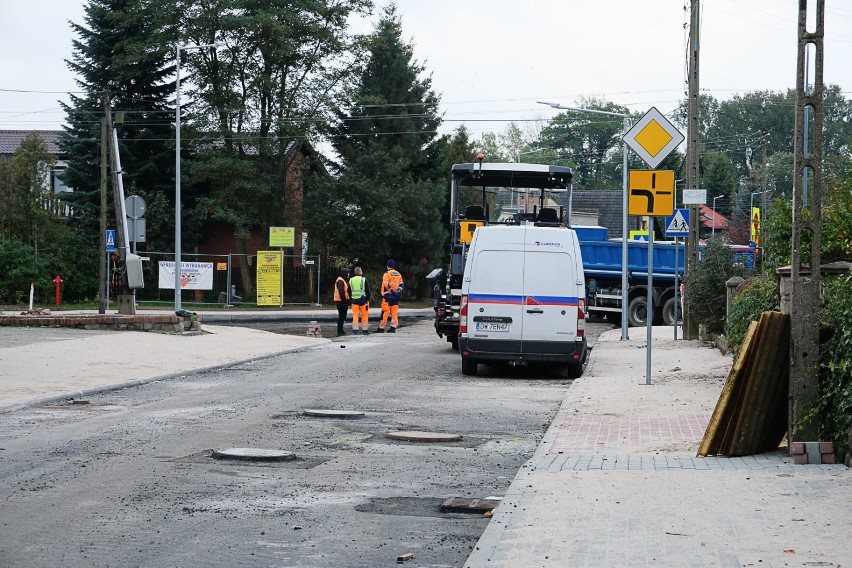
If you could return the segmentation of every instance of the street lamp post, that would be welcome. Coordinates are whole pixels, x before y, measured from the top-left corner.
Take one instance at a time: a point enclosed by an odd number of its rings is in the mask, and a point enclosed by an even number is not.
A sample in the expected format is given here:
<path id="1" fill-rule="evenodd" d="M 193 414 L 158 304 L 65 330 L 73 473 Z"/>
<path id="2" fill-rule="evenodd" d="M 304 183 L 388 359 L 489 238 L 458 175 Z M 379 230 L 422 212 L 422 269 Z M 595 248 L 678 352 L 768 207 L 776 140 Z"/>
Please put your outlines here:
<path id="1" fill-rule="evenodd" d="M 713 219 L 712 232 L 712 236 L 715 237 L 716 219 L 716 208 L 715 204 L 717 199 L 724 197 L 724 195 L 720 195 L 720 196 L 713 197 Z"/>
<path id="2" fill-rule="evenodd" d="M 623 154 L 623 206 L 622 257 L 622 293 L 621 297 L 622 309 L 622 328 L 621 341 L 628 341 L 628 282 L 627 273 L 628 251 L 628 155 L 628 147 L 622 136 Z M 555 109 L 623 117 L 624 135 L 629 131 L 629 114 L 598 110 L 563 106 L 557 103 L 536 101 L 540 104 L 548 105 Z"/>
<path id="3" fill-rule="evenodd" d="M 192 44 L 176 45 L 176 119 L 175 123 L 176 129 L 175 139 L 176 143 L 175 199 L 175 275 L 174 282 L 175 292 L 174 306 L 175 312 L 181 311 L 181 250 L 182 246 L 181 239 L 181 158 L 180 153 L 181 149 L 180 126 L 180 58 L 181 50 L 200 49 L 224 45 L 221 41 L 216 43 L 200 45 Z"/>
<path id="4" fill-rule="evenodd" d="M 755 195 L 759 195 L 765 193 L 766 193 L 770 190 L 763 190 L 765 191 L 751 192 L 750 206 L 749 213 L 749 217 L 751 217 L 753 209 L 753 205 L 754 197 Z"/>

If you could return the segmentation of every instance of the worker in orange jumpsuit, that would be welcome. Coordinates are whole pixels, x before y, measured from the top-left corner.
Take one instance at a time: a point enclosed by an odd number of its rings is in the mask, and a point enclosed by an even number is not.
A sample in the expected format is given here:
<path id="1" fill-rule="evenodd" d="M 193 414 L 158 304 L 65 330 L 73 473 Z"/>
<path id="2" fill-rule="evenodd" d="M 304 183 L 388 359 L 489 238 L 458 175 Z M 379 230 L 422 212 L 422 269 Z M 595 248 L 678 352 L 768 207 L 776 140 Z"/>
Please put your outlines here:
<path id="1" fill-rule="evenodd" d="M 377 331 L 380 333 L 395 333 L 398 323 L 398 307 L 403 289 L 403 280 L 401 274 L 395 270 L 395 260 L 389 259 L 387 263 L 387 271 L 383 276 L 381 289 L 382 303 L 382 318 Z M 390 328 L 387 327 L 389 317 L 390 315 Z"/>
<path id="2" fill-rule="evenodd" d="M 369 305 L 371 294 L 369 283 L 363 276 L 361 266 L 354 267 L 354 275 L 350 278 L 349 283 L 352 305 L 352 331 L 353 335 L 357 335 L 361 334 L 365 335 L 369 334 L 369 325 L 368 321 Z"/>
<path id="3" fill-rule="evenodd" d="M 350 272 L 348 268 L 342 268 L 335 283 L 334 292 L 334 301 L 338 311 L 337 333 L 337 337 L 345 335 L 343 326 L 351 301 L 350 289 L 348 279 Z"/>

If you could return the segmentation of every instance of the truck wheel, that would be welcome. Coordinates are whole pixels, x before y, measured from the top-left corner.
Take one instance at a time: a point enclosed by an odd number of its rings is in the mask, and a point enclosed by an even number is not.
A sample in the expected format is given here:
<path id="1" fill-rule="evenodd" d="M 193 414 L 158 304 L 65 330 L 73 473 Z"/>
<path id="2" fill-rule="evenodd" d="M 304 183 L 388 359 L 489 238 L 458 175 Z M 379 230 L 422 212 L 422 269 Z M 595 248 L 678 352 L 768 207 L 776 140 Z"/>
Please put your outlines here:
<path id="1" fill-rule="evenodd" d="M 454 336 L 448 337 L 448 340 L 451 344 L 452 349 L 456 351 L 460 350 L 459 349 L 459 344 L 458 335 Z"/>
<path id="2" fill-rule="evenodd" d="M 628 308 L 628 322 L 631 327 L 639 327 L 646 326 L 648 314 L 646 297 L 638 296 L 630 301 Z"/>
<path id="3" fill-rule="evenodd" d="M 462 357 L 462 371 L 463 375 L 470 376 L 475 376 L 477 373 L 478 364 L 477 364 L 476 360 L 465 357 Z"/>
<path id="4" fill-rule="evenodd" d="M 676 303 L 674 298 L 669 298 L 665 303 L 662 310 L 662 316 L 663 324 L 667 326 L 675 325 L 676 320 L 675 313 Z"/>
<path id="5" fill-rule="evenodd" d="M 582 375 L 583 371 L 583 364 L 578 362 L 579 363 L 569 363 L 566 367 L 566 372 L 567 378 L 572 379 L 577 379 Z"/>

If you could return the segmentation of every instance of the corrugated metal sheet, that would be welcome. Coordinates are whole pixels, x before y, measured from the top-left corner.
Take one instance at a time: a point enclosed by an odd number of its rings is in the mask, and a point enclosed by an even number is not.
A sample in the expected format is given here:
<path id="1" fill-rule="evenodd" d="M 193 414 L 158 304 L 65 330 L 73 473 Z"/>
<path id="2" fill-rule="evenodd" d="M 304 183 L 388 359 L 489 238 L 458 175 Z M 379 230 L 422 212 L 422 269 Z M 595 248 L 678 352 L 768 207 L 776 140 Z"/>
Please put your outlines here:
<path id="1" fill-rule="evenodd" d="M 759 322 L 752 322 L 728 377 L 706 431 L 698 452 L 699 456 L 715 455 L 730 456 L 752 455 L 776 449 L 784 438 L 787 428 L 787 404 L 789 384 L 789 369 L 790 323 L 788 314 L 766 311 L 761 316 Z"/>

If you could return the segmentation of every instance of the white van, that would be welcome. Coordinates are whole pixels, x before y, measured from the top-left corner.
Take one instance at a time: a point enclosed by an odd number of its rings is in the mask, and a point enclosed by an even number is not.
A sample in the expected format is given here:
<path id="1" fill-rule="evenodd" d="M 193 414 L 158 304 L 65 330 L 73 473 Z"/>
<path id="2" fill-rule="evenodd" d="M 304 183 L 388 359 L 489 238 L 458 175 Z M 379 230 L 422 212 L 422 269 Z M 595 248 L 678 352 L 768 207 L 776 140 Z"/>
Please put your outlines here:
<path id="1" fill-rule="evenodd" d="M 514 226 L 489 226 L 477 228 L 474 234 L 463 275 L 460 320 L 459 348 L 462 359 L 462 372 L 466 375 L 476 375 L 478 363 L 505 363 L 524 366 L 530 363 L 544 363 L 566 367 L 570 377 L 580 377 L 587 354 L 587 344 L 585 334 L 585 285 L 580 247 L 575 232 L 567 227 L 543 227 L 528 223 Z"/>

